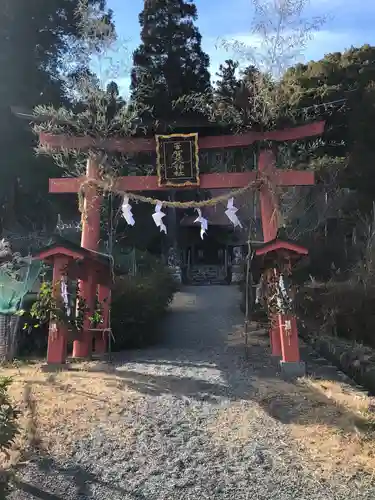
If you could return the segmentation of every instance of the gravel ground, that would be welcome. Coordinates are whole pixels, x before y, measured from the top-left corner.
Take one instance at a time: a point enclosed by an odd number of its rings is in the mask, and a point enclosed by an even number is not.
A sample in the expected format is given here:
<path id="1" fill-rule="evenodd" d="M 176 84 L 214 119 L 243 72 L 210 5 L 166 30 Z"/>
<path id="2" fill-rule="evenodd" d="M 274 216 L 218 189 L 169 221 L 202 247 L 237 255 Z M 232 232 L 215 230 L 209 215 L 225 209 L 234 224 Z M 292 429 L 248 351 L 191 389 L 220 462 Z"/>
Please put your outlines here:
<path id="1" fill-rule="evenodd" d="M 19 500 L 37 498 L 49 500 L 58 499 L 170 500 L 179 499 L 287 500 L 292 499 L 375 499 L 375 489 L 364 489 L 355 483 L 345 484 L 340 480 L 319 482 L 302 462 L 291 441 L 287 425 L 280 419 L 276 419 L 254 402 L 257 384 L 263 379 L 271 380 L 276 377 L 276 371 L 263 347 L 256 347 L 249 352 L 249 359 L 245 360 L 243 347 L 228 342 L 228 335 L 244 322 L 240 309 L 237 287 L 212 286 L 188 288 L 177 294 L 165 326 L 166 338 L 163 347 L 123 354 L 115 363 L 119 375 L 142 395 L 132 404 L 124 407 L 120 417 L 133 427 L 134 437 L 130 440 L 115 439 L 111 433 L 99 428 L 87 440 L 79 442 L 73 455 L 63 463 L 49 457 L 29 463 L 20 473 L 19 490 L 10 497 Z M 230 407 L 254 416 L 248 423 L 249 439 L 227 444 L 215 438 L 212 429 L 220 412 Z M 227 431 L 224 425 L 219 434 Z"/>

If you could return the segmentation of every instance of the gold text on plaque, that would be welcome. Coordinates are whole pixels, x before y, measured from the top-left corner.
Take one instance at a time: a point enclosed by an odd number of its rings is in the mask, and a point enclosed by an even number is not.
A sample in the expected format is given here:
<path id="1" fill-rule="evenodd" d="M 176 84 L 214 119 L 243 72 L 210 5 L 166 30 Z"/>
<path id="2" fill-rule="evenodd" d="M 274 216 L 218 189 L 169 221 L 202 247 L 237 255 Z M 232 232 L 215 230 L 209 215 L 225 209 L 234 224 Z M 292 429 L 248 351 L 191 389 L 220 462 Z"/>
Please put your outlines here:
<path id="1" fill-rule="evenodd" d="M 184 168 L 183 155 L 181 147 L 181 143 L 176 143 L 172 144 L 174 149 L 172 155 L 172 161 L 173 175 L 176 177 L 180 177 L 184 175 Z"/>

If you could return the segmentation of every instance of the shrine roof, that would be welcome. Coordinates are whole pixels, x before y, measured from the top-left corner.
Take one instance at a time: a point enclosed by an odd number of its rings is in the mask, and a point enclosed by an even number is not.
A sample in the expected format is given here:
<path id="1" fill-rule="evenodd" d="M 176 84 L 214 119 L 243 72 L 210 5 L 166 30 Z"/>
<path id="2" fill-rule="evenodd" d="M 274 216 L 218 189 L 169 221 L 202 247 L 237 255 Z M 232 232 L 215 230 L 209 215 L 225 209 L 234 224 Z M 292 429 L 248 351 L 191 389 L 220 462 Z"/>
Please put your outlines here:
<path id="1" fill-rule="evenodd" d="M 84 248 L 70 241 L 58 236 L 54 236 L 53 242 L 39 250 L 32 255 L 33 259 L 41 259 L 41 260 L 58 255 L 64 255 L 76 260 L 85 258 L 97 263 L 108 267 L 110 264 L 110 257 Z"/>
<path id="2" fill-rule="evenodd" d="M 257 257 L 265 256 L 273 252 L 280 250 L 285 250 L 293 253 L 299 255 L 308 255 L 308 251 L 304 246 L 298 245 L 295 241 L 282 238 L 275 238 L 273 240 L 255 245 L 255 253 Z"/>

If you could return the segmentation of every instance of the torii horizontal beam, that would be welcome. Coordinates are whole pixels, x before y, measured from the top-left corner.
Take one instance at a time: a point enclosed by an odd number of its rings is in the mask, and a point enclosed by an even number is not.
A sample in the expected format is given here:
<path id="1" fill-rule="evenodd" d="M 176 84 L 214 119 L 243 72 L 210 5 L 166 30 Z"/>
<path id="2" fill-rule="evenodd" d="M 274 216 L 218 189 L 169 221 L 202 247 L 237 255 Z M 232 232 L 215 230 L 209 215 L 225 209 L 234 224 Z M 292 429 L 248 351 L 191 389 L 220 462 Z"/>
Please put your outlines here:
<path id="1" fill-rule="evenodd" d="M 93 148 L 104 150 L 110 152 L 116 151 L 121 153 L 152 152 L 156 151 L 156 142 L 154 138 L 119 138 L 109 138 L 105 139 L 96 137 L 84 136 L 78 136 L 74 137 L 62 134 L 57 135 L 41 132 L 39 135 L 40 145 L 54 149 L 59 149 L 63 148 L 68 149 L 87 150 Z M 267 140 L 280 142 L 298 140 L 304 138 L 321 135 L 324 130 L 325 122 L 322 121 L 296 127 L 266 132 L 261 132 L 253 131 L 237 135 L 228 135 L 201 137 L 199 139 L 199 149 L 213 149 L 242 147 L 246 147 L 253 144 L 258 141 Z"/>
<path id="2" fill-rule="evenodd" d="M 234 189 L 244 187 L 257 180 L 258 176 L 257 171 L 249 171 L 241 173 L 207 174 L 200 175 L 200 189 Z M 121 191 L 127 192 L 146 191 L 165 191 L 171 189 L 164 186 L 160 187 L 158 184 L 158 176 L 128 176 L 118 178 L 115 182 L 113 187 Z M 314 184 L 314 173 L 309 171 L 294 171 L 280 170 L 275 173 L 278 186 L 302 186 Z M 82 184 L 87 181 L 87 177 L 74 178 L 68 177 L 66 178 L 53 178 L 49 179 L 49 193 L 78 193 Z M 182 187 L 178 190 L 187 190 L 192 189 L 191 187 Z"/>

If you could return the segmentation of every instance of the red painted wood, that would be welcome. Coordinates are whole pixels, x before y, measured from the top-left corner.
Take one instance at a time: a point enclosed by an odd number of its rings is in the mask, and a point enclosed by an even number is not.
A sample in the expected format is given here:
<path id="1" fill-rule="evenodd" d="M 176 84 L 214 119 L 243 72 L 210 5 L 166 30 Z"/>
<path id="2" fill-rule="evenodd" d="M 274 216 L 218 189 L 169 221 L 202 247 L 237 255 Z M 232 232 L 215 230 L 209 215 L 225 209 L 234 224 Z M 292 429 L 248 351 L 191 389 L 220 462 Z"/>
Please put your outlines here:
<path id="1" fill-rule="evenodd" d="M 280 335 L 282 356 L 282 361 L 288 363 L 296 363 L 300 362 L 299 342 L 296 318 L 294 315 L 288 314 L 279 314 Z M 287 329 L 288 321 L 289 323 L 290 329 Z"/>
<path id="2" fill-rule="evenodd" d="M 271 151 L 261 151 L 259 158 L 259 171 L 233 174 L 206 174 L 201 176 L 200 185 L 201 189 L 230 189 L 243 187 L 257 179 L 258 174 L 266 176 L 271 184 L 285 186 L 314 184 L 314 175 L 310 172 L 276 171 L 274 155 Z M 74 137 L 41 133 L 39 137 L 42 145 L 52 148 L 64 148 L 87 149 L 95 147 L 109 151 L 117 151 L 127 153 L 142 151 L 156 151 L 155 139 L 129 138 L 106 139 L 85 137 Z M 246 147 L 258 140 L 270 140 L 281 141 L 294 140 L 322 134 L 324 127 L 324 121 L 295 128 L 263 133 L 252 132 L 236 136 L 201 137 L 198 144 L 201 149 L 236 147 Z M 83 226 L 81 246 L 90 250 L 97 250 L 100 234 L 100 209 L 101 199 L 94 185 L 87 189 L 85 194 L 86 216 Z M 270 186 L 266 184 L 261 188 L 260 197 L 264 241 L 270 241 L 276 238 L 278 223 L 276 216 L 277 211 L 277 201 Z M 73 179 L 50 179 L 50 193 L 77 193 L 82 183 L 88 178 L 98 179 L 98 167 L 89 159 L 85 178 Z M 127 191 L 168 190 L 168 188 L 158 186 L 158 178 L 154 176 L 134 177 L 122 177 L 117 180 L 117 189 Z M 92 338 L 87 312 L 85 319 L 84 330 L 80 339 L 74 342 L 73 357 L 87 357 L 91 354 Z M 96 291 L 96 284 L 94 280 L 94 271 L 89 270 L 86 280 L 80 282 L 81 292 L 91 311 L 94 306 Z M 274 250 L 287 249 L 296 251 L 294 245 L 283 242 L 283 246 L 275 242 L 258 255 Z M 299 357 L 298 344 L 291 347 L 292 354 L 284 356 L 283 350 L 283 358 Z M 282 337 L 282 325 L 279 324 L 279 335 L 273 330 L 272 335 L 277 337 L 273 342 Z M 299 253 L 307 254 L 307 250 L 300 247 Z M 295 325 L 293 333 L 297 335 Z"/>
<path id="3" fill-rule="evenodd" d="M 109 320 L 110 311 L 111 295 L 111 289 L 106 286 L 98 286 L 98 299 L 101 306 L 102 307 L 103 323 L 98 326 L 97 328 L 104 331 L 98 331 L 94 333 L 95 343 L 95 354 L 104 354 L 107 352 L 108 344 L 108 337 L 110 333 L 108 329 L 110 327 Z"/>
<path id="4" fill-rule="evenodd" d="M 81 185 L 86 180 L 85 176 L 80 178 L 53 178 L 49 179 L 49 193 L 78 193 Z"/>
<path id="5" fill-rule="evenodd" d="M 87 280 L 79 280 L 79 287 L 82 298 L 85 302 L 87 309 L 84 314 L 84 319 L 83 330 L 81 333 L 81 338 L 73 342 L 73 358 L 86 358 L 91 356 L 92 350 L 92 333 L 90 332 L 91 324 L 90 318 L 94 311 L 97 285 L 95 278 L 96 278 L 94 270 L 92 266 L 88 266 Z M 84 217 L 82 225 L 81 243 L 81 247 L 91 251 L 98 251 L 100 236 L 100 210 L 102 201 L 102 197 L 98 192 L 97 187 L 90 184 L 85 191 L 84 210 Z M 99 168 L 94 159 L 89 158 L 87 162 L 86 178 L 95 179 L 99 179 Z"/>
<path id="6" fill-rule="evenodd" d="M 257 175 L 255 171 L 248 171 L 250 172 L 238 173 L 210 174 L 201 174 L 200 188 L 205 189 L 231 189 L 243 187 L 256 180 Z M 116 187 L 121 190 L 128 191 L 162 191 L 170 188 L 158 187 L 158 178 L 155 176 L 129 176 L 119 178 L 116 183 Z M 275 171 L 277 185 L 284 186 L 291 186 L 314 185 L 314 173 L 307 171 Z M 57 194 L 60 193 L 78 193 L 81 185 L 87 180 L 85 176 L 80 178 L 53 178 L 49 180 L 49 192 Z M 180 189 L 192 189 L 188 187 Z"/>
<path id="7" fill-rule="evenodd" d="M 249 171 L 244 173 L 204 174 L 200 175 L 200 188 L 205 189 L 220 189 L 224 188 L 229 189 L 243 187 L 256 180 L 257 175 L 255 171 Z M 119 189 L 132 191 L 153 190 L 168 190 L 169 188 L 158 186 L 158 178 L 155 176 L 148 176 L 140 177 L 133 176 L 129 177 L 120 178 L 118 183 Z M 192 188 L 184 188 L 188 190 Z"/>
<path id="8" fill-rule="evenodd" d="M 40 145 L 53 149 L 69 149 L 86 150 L 94 147 L 108 151 L 116 151 L 126 153 L 133 153 L 143 151 L 156 151 L 156 144 L 155 139 L 137 138 L 113 138 L 107 139 L 84 136 L 73 137 L 68 135 L 58 135 L 41 132 L 39 136 Z"/>
<path id="9" fill-rule="evenodd" d="M 271 350 L 272 356 L 277 357 L 281 357 L 282 355 L 281 344 L 280 332 L 280 328 L 279 315 L 273 314 L 272 314 L 270 318 L 270 336 Z"/>
<path id="10" fill-rule="evenodd" d="M 306 171 L 290 171 L 277 169 L 275 165 L 275 155 L 272 150 L 262 150 L 259 155 L 258 168 L 261 175 L 268 179 L 268 183 L 264 184 L 260 191 L 260 202 L 264 242 L 275 240 L 279 226 L 278 213 L 279 215 L 278 204 L 275 187 L 279 186 L 287 186 L 310 185 L 314 185 L 314 173 Z"/>
<path id="11" fill-rule="evenodd" d="M 83 248 L 94 251 L 98 251 L 100 236 L 100 210 L 102 202 L 102 196 L 98 192 L 96 186 L 90 185 L 85 189 L 84 212 L 85 216 L 82 223 L 81 246 Z M 99 168 L 95 161 L 91 158 L 87 160 L 86 178 L 95 179 L 99 179 Z"/>
<path id="12" fill-rule="evenodd" d="M 220 189 L 225 188 L 230 189 L 243 187 L 256 180 L 257 175 L 255 171 L 243 172 L 245 173 L 205 174 L 201 174 L 200 184 L 200 188 L 205 189 Z M 150 190 L 161 191 L 169 190 L 170 188 L 158 186 L 158 180 L 157 176 L 129 176 L 119 178 L 116 183 L 116 188 L 125 191 L 146 191 Z M 71 178 L 49 179 L 49 192 L 54 193 L 77 193 L 81 185 L 87 180 L 85 176 L 80 178 Z M 187 187 L 182 189 L 192 189 Z"/>
<path id="13" fill-rule="evenodd" d="M 321 121 L 313 123 L 291 128 L 266 132 L 262 135 L 264 140 L 272 140 L 281 142 L 283 141 L 298 140 L 307 137 L 311 137 L 323 134 L 325 126 L 325 121 Z"/>
<path id="14" fill-rule="evenodd" d="M 258 168 L 261 175 L 267 178 L 268 182 L 261 187 L 259 196 L 262 225 L 263 237 L 265 242 L 275 239 L 278 232 L 279 222 L 278 199 L 276 193 L 277 192 L 276 187 L 279 184 L 282 173 L 277 173 L 275 166 L 275 155 L 272 150 L 264 150 L 259 153 Z"/>
<path id="15" fill-rule="evenodd" d="M 66 148 L 83 150 L 91 148 L 96 148 L 108 151 L 116 151 L 124 153 L 133 153 L 143 151 L 156 151 L 156 143 L 154 138 L 110 138 L 106 139 L 89 137 L 90 136 L 73 137 L 66 135 L 57 135 L 41 132 L 39 135 L 40 144 L 47 147 L 54 149 Z M 323 134 L 325 125 L 325 121 L 314 123 L 282 130 L 277 130 L 263 133 L 254 131 L 238 135 L 227 135 L 204 137 L 199 137 L 199 149 L 205 149 L 239 147 L 245 147 L 250 145 L 257 141 L 266 140 L 283 141 L 294 140 Z"/>
<path id="16" fill-rule="evenodd" d="M 265 255 L 273 251 L 286 250 L 302 255 L 307 255 L 308 251 L 306 248 L 296 244 L 280 240 L 276 240 L 275 242 L 270 243 L 270 244 L 256 250 L 256 255 L 259 256 Z"/>
<path id="17" fill-rule="evenodd" d="M 60 256 L 64 256 L 68 258 L 75 259 L 79 259 L 83 258 L 83 254 L 66 248 L 62 246 L 57 246 L 59 247 L 54 247 L 50 249 L 40 251 L 39 253 L 35 254 L 33 258 L 39 260 L 45 260 L 50 259 L 54 256 L 56 260 Z"/>
<path id="18" fill-rule="evenodd" d="M 315 176 L 314 172 L 308 171 L 303 171 L 281 170 L 276 170 L 275 175 L 276 181 L 279 186 L 307 186 L 315 184 Z"/>
<path id="19" fill-rule="evenodd" d="M 95 282 L 97 285 L 110 286 L 112 282 L 112 279 L 110 275 L 108 266 L 105 266 L 98 262 L 89 261 L 85 260 L 85 265 L 77 265 L 78 262 L 72 261 L 68 269 L 68 275 L 71 280 L 77 280 L 86 281 L 90 272 L 94 272 Z"/>
<path id="20" fill-rule="evenodd" d="M 67 350 L 67 343 L 68 335 L 67 326 L 61 322 L 57 322 L 51 320 L 49 326 L 48 344 L 47 353 L 47 364 L 63 364 L 66 362 Z M 61 255 L 55 256 L 53 267 L 53 292 L 54 296 L 57 300 L 61 297 L 60 281 L 64 274 L 68 261 L 67 257 Z"/>
<path id="21" fill-rule="evenodd" d="M 83 281 L 84 280 L 79 281 L 80 296 L 84 299 L 86 307 L 84 314 L 83 329 L 80 333 L 80 338 L 73 341 L 73 352 L 72 354 L 73 358 L 89 358 L 92 353 L 92 341 L 91 322 L 90 318 L 92 315 L 95 307 L 96 289 L 96 285 L 93 273 L 89 271 L 88 274 L 87 280 Z"/>

